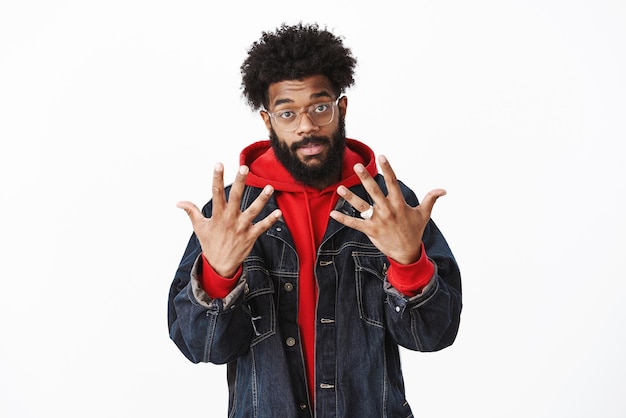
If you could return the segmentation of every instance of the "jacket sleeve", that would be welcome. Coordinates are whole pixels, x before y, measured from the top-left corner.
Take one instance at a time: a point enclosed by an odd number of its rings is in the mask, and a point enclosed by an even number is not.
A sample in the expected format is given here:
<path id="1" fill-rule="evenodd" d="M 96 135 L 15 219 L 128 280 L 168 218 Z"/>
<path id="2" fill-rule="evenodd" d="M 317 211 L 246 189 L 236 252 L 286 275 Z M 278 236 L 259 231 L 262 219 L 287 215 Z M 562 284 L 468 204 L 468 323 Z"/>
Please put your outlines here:
<path id="1" fill-rule="evenodd" d="M 212 299 L 201 287 L 201 248 L 196 236 L 192 234 L 170 288 L 168 300 L 168 324 L 170 337 L 186 357 L 193 362 L 209 362 L 220 364 L 232 361 L 247 351 L 253 336 L 253 328 L 249 313 L 243 307 L 243 297 L 246 278 L 244 273 L 232 291 L 222 299 Z M 210 216 L 210 203 L 203 208 L 204 216 Z"/>
<path id="2" fill-rule="evenodd" d="M 444 348 L 452 344 L 456 338 L 458 331 L 462 306 L 461 276 L 459 268 L 446 240 L 432 219 L 428 223 L 423 236 L 423 242 L 426 253 L 435 266 L 433 277 L 420 293 L 411 297 L 405 295 L 394 287 L 386 280 L 384 284 L 384 290 L 386 295 L 385 314 L 388 329 L 397 343 L 409 349 L 423 351 L 436 351 Z M 408 204 L 415 206 L 419 203 L 413 192 L 401 183 L 405 198 Z"/>

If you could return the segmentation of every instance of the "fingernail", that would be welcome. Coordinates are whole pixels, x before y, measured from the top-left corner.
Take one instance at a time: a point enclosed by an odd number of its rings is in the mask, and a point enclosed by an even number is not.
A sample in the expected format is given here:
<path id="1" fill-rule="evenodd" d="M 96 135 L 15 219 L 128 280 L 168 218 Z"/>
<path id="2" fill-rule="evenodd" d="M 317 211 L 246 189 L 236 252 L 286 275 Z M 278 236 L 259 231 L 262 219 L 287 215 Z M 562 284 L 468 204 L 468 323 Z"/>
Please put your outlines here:
<path id="1" fill-rule="evenodd" d="M 358 173 L 362 173 L 364 170 L 364 166 L 361 164 L 359 163 L 354 166 L 354 171 Z"/>
<path id="2" fill-rule="evenodd" d="M 244 165 L 243 165 L 239 167 L 239 173 L 242 175 L 246 175 L 248 172 L 248 167 Z"/>
<path id="3" fill-rule="evenodd" d="M 345 186 L 339 186 L 337 190 L 337 193 L 342 196 L 345 196 L 347 192 L 347 190 Z"/>

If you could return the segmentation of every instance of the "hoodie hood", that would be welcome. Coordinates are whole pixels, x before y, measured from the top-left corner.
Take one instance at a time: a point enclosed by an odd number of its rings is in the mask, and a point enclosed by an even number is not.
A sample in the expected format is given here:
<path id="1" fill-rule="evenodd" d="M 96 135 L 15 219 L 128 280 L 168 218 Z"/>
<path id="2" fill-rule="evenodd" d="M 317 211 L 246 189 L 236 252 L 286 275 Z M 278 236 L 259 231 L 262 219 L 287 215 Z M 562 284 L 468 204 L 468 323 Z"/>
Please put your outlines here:
<path id="1" fill-rule="evenodd" d="M 250 170 L 246 181 L 247 185 L 261 188 L 269 184 L 277 191 L 292 192 L 302 192 L 316 190 L 296 181 L 293 177 L 277 159 L 274 153 L 269 140 L 262 140 L 254 143 L 246 147 L 240 154 L 240 165 L 247 165 Z M 353 166 L 357 163 L 363 163 L 370 175 L 374 176 L 378 173 L 374 153 L 370 147 L 354 139 L 346 138 L 346 148 L 343 159 L 342 178 L 339 183 L 326 187 L 333 190 L 340 183 L 347 187 L 359 184 L 360 180 L 353 170 Z"/>

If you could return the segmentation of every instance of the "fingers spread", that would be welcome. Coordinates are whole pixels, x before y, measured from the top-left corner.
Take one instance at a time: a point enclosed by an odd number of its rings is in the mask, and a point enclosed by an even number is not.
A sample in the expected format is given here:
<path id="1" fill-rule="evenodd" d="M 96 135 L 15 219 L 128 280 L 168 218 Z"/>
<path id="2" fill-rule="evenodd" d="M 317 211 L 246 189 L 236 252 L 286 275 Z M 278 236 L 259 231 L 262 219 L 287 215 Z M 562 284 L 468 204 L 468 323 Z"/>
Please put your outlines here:
<path id="1" fill-rule="evenodd" d="M 258 222 L 252 227 L 256 230 L 255 234 L 257 238 L 259 236 L 264 232 L 270 228 L 282 215 L 282 213 L 278 208 L 269 215 Z"/>
<path id="2" fill-rule="evenodd" d="M 191 202 L 187 201 L 182 201 L 177 203 L 177 207 L 184 210 L 188 215 L 193 225 L 205 219 L 201 211 L 196 205 Z"/>
<path id="3" fill-rule="evenodd" d="M 346 215 L 338 211 L 334 210 L 330 212 L 330 217 L 342 224 L 353 229 L 363 232 L 362 228 L 365 224 L 364 225 L 364 220 L 358 219 L 354 217 Z"/>
<path id="4" fill-rule="evenodd" d="M 245 210 L 244 215 L 247 219 L 246 221 L 249 223 L 253 221 L 263 209 L 266 204 L 274 191 L 273 187 L 269 185 L 266 185 L 262 192 L 249 207 Z"/>
<path id="5" fill-rule="evenodd" d="M 366 168 L 361 164 L 359 163 L 354 165 L 354 170 L 366 190 L 371 197 L 375 204 L 380 205 L 384 203 L 385 196 L 380 188 L 376 182 L 368 172 Z M 357 208 L 360 207 L 355 205 L 356 201 L 348 201 L 355 207 Z M 369 207 L 369 203 L 363 201 L 366 205 L 364 210 Z M 362 199 L 356 198 L 360 200 Z"/>
<path id="6" fill-rule="evenodd" d="M 226 204 L 226 200 L 224 190 L 224 182 L 223 177 L 224 167 L 222 163 L 216 163 L 213 173 L 212 192 L 213 207 L 215 211 L 219 213 L 223 211 Z"/>
<path id="7" fill-rule="evenodd" d="M 230 191 L 226 210 L 232 213 L 240 211 L 240 204 L 243 193 L 245 186 L 245 181 L 249 170 L 247 166 L 242 165 L 239 168 L 238 172 L 232 185 Z"/>
<path id="8" fill-rule="evenodd" d="M 342 197 L 356 209 L 360 212 L 363 212 L 370 208 L 370 203 L 362 199 L 355 194 L 343 185 L 337 188 L 337 193 Z"/>
<path id="9" fill-rule="evenodd" d="M 443 189 L 434 189 L 427 193 L 423 200 L 419 206 L 426 210 L 430 217 L 430 214 L 436 201 L 439 197 L 444 196 L 447 192 Z"/>
<path id="10" fill-rule="evenodd" d="M 382 173 L 385 179 L 385 183 L 387 187 L 388 198 L 393 199 L 403 199 L 401 193 L 400 187 L 395 173 L 390 164 L 388 160 L 385 155 L 379 155 L 378 161 L 381 167 Z"/>

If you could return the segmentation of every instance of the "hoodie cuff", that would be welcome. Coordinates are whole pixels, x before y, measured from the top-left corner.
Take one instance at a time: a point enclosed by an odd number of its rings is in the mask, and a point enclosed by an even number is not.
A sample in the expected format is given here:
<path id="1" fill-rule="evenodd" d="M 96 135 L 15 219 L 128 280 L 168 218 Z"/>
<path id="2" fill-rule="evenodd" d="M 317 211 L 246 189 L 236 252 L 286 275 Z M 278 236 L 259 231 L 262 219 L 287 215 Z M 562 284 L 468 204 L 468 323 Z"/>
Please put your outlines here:
<path id="1" fill-rule="evenodd" d="M 389 257 L 390 265 L 387 276 L 390 284 L 399 291 L 406 296 L 411 297 L 415 296 L 421 292 L 425 286 L 429 283 L 433 276 L 435 271 L 435 267 L 432 261 L 427 256 L 423 242 L 422 244 L 420 259 L 414 263 L 406 265 L 397 262 Z"/>
<path id="2" fill-rule="evenodd" d="M 234 276 L 230 278 L 226 278 L 216 273 L 215 271 L 202 254 L 201 279 L 201 286 L 210 298 L 215 299 L 220 299 L 226 297 L 235 287 L 242 273 L 242 266 L 240 266 Z"/>

